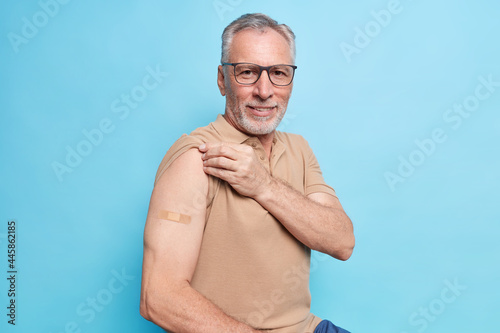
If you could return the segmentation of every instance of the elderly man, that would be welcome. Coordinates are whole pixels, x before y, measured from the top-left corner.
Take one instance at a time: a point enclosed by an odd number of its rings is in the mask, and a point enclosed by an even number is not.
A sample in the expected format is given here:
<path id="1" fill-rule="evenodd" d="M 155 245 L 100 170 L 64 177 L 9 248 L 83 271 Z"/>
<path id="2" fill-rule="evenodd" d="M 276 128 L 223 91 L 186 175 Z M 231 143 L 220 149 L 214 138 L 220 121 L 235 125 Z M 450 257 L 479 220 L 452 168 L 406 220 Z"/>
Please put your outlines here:
<path id="1" fill-rule="evenodd" d="M 226 97 L 225 113 L 208 125 L 183 136 L 169 149 L 158 170 L 145 227 L 143 271 L 140 315 L 168 331 L 193 333 L 250 332 L 300 333 L 307 332 L 348 332 L 310 313 L 309 268 L 311 248 L 341 260 L 347 260 L 351 255 L 354 245 L 353 227 L 332 188 L 324 182 L 319 165 L 311 149 L 302 136 L 275 131 L 284 115 L 291 95 L 295 70 L 295 37 L 290 28 L 262 14 L 247 14 L 232 22 L 224 31 L 222 37 L 222 62 L 218 69 L 218 84 L 221 94 Z"/>

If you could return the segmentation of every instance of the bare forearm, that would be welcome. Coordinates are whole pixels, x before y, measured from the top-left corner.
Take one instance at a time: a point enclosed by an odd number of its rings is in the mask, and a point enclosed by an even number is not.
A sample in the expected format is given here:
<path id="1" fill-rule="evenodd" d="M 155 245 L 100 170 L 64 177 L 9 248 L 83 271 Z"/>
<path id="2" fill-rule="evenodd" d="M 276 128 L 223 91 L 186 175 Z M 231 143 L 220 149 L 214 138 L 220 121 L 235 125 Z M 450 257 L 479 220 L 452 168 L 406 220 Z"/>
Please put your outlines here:
<path id="1" fill-rule="evenodd" d="M 268 185 L 262 193 L 255 197 L 258 202 L 280 221 L 287 230 L 296 238 L 304 244 L 312 249 L 328 254 L 338 259 L 344 260 L 348 259 L 352 252 L 354 245 L 354 238 L 352 224 L 349 218 L 342 208 L 338 208 L 326 206 L 312 200 L 303 195 L 281 180 L 272 177 Z"/>
<path id="2" fill-rule="evenodd" d="M 151 293 L 147 302 L 147 310 L 141 307 L 141 312 L 145 318 L 172 333 L 195 333 L 199 332 L 214 333 L 226 332 L 247 333 L 258 332 L 250 327 L 231 318 L 215 305 L 193 289 L 186 282 L 186 285 L 169 288 L 169 292 Z"/>

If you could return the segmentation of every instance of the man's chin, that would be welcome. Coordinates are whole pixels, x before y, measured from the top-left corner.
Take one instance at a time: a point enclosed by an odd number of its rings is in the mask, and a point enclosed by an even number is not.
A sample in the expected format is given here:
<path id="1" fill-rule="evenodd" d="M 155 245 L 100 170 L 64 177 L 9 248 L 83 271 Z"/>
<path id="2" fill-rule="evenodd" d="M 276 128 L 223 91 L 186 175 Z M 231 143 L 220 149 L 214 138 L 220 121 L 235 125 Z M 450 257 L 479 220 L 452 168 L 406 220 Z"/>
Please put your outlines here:
<path id="1" fill-rule="evenodd" d="M 280 113 L 274 113 L 270 115 L 266 116 L 259 116 L 254 114 L 243 112 L 241 112 L 233 114 L 234 115 L 235 125 L 242 131 L 249 135 L 257 136 L 270 134 L 276 130 L 280 123 L 284 115 L 280 117 Z"/>
<path id="2" fill-rule="evenodd" d="M 275 131 L 279 124 L 279 122 L 276 123 L 275 119 L 270 121 L 249 122 L 245 122 L 242 124 L 244 128 L 248 133 L 248 134 L 255 135 L 266 135 L 271 133 Z"/>

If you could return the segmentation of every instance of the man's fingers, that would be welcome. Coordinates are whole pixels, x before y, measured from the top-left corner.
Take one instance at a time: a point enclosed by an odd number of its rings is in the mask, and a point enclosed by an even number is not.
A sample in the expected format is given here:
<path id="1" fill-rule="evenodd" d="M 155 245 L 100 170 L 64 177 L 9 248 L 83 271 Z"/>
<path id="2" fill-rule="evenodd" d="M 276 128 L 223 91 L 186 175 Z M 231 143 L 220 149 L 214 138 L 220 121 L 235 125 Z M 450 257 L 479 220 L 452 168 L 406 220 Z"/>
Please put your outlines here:
<path id="1" fill-rule="evenodd" d="M 228 142 L 211 142 L 213 143 L 208 142 L 210 143 L 205 143 L 199 146 L 198 148 L 200 152 L 206 153 L 206 152 L 215 150 L 218 151 L 222 150 L 223 151 L 232 151 L 239 152 L 246 151 L 244 150 L 250 146 L 246 146 L 248 145 Z"/>
<path id="2" fill-rule="evenodd" d="M 231 148 L 225 147 L 216 147 L 210 149 L 204 153 L 202 155 L 202 160 L 206 160 L 220 157 L 232 160 L 237 160 L 238 154 L 239 153 Z"/>
<path id="3" fill-rule="evenodd" d="M 198 148 L 200 152 L 206 152 L 208 149 L 208 145 L 210 144 L 205 143 L 203 144 L 201 144 Z"/>
<path id="4" fill-rule="evenodd" d="M 204 166 L 203 169 L 206 174 L 211 175 L 215 177 L 219 178 L 225 181 L 229 182 L 228 176 L 229 178 L 230 174 L 231 171 L 230 171 L 223 169 L 212 167 L 210 167 Z"/>
<path id="5" fill-rule="evenodd" d="M 202 159 L 204 160 L 216 157 L 225 157 L 236 161 L 239 151 L 236 147 L 240 145 L 230 143 L 226 143 L 222 142 L 223 143 L 207 143 L 199 147 L 200 152 L 203 152 Z"/>
<path id="6" fill-rule="evenodd" d="M 243 145 L 235 143 L 229 142 L 208 142 L 199 146 L 200 151 L 201 150 L 205 150 L 219 146 L 225 146 L 230 147 L 234 149 L 239 149 L 237 148 Z"/>
<path id="7" fill-rule="evenodd" d="M 225 157 L 210 157 L 206 158 L 203 158 L 203 166 L 206 167 L 218 168 L 227 170 L 231 171 L 235 171 L 236 169 L 236 163 L 235 161 Z"/>

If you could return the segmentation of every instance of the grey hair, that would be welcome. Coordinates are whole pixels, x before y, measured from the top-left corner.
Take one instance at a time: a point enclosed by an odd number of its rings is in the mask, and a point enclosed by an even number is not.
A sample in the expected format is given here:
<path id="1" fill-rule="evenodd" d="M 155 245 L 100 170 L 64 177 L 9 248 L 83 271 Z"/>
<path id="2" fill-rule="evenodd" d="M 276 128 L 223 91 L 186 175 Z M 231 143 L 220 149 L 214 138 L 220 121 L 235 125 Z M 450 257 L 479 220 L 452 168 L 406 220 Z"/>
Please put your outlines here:
<path id="1" fill-rule="evenodd" d="M 265 14 L 255 13 L 253 14 L 245 14 L 232 22 L 224 30 L 222 36 L 222 43 L 221 62 L 228 62 L 229 60 L 231 44 L 234 36 L 239 32 L 246 29 L 252 29 L 264 32 L 267 28 L 271 28 L 283 36 L 289 45 L 292 57 L 292 61 L 295 62 L 295 57 L 296 53 L 295 46 L 295 35 L 291 29 L 286 24 L 277 24 L 279 23 Z"/>

